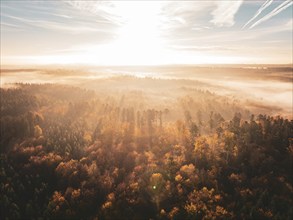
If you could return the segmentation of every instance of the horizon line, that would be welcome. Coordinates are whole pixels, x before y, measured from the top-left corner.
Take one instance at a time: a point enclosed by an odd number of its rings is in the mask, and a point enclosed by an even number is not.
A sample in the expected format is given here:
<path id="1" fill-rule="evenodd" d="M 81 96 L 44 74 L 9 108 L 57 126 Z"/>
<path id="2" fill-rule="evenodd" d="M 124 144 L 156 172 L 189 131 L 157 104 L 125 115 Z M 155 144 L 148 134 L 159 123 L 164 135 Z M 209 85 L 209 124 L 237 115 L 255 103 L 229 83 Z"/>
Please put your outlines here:
<path id="1" fill-rule="evenodd" d="M 289 66 L 293 66 L 293 62 L 291 63 L 186 63 L 166 64 L 120 64 L 118 65 L 114 64 L 103 65 L 97 64 L 99 65 L 91 64 L 2 64 L 0 65 L 0 69 L 5 69 L 5 67 L 19 66 L 26 67 L 33 67 L 31 66 L 40 67 L 55 67 L 53 66 L 60 67 L 150 67 L 171 66 L 237 66 L 242 65 L 246 66 L 251 65 L 261 66 L 265 65 L 270 66 L 283 66 L 287 65 Z"/>

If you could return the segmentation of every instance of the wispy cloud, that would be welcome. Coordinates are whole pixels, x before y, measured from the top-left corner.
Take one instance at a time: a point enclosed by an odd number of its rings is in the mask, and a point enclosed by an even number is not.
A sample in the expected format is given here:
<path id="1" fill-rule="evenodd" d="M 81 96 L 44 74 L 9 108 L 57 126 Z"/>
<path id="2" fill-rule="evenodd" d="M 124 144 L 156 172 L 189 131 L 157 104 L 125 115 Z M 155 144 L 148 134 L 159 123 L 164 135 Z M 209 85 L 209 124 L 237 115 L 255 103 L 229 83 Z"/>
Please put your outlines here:
<path id="1" fill-rule="evenodd" d="M 1 2 L 1 38 L 1 52 L 3 57 L 20 55 L 45 56 L 51 61 L 56 54 L 56 60 L 64 62 L 72 58 L 72 62 L 83 60 L 90 63 L 103 62 L 108 63 L 155 62 L 192 62 L 201 56 L 223 57 L 245 56 L 252 61 L 251 50 L 255 53 L 255 57 L 270 57 L 285 61 L 292 57 L 292 52 L 288 46 L 292 41 L 290 33 L 292 32 L 292 17 L 290 13 L 283 13 L 273 18 L 274 22 L 267 22 L 260 28 L 252 28 L 276 15 L 292 5 L 292 1 L 287 1 L 262 0 L 260 4 L 253 1 L 222 0 L 206 1 L 111 1 L 96 0 L 72 1 L 62 0 L 60 1 L 7 1 Z M 244 23 L 245 30 L 240 31 Z M 24 39 L 29 43 L 24 44 Z"/>
<path id="2" fill-rule="evenodd" d="M 13 21 L 17 21 L 18 23 L 23 24 L 29 27 L 36 27 L 41 29 L 45 29 L 55 31 L 59 31 L 67 33 L 76 34 L 82 34 L 98 32 L 109 32 L 101 28 L 100 28 L 96 25 L 87 23 L 86 25 L 82 22 L 76 21 L 74 24 L 66 22 L 57 22 L 55 21 L 31 19 L 22 17 L 15 16 L 3 14 L 2 16 L 5 18 L 8 18 Z M 9 24 L 8 22 L 4 23 L 2 22 L 4 26 L 9 26 L 11 27 L 18 28 L 22 27 L 23 31 L 23 25 L 17 25 L 11 22 Z"/>
<path id="3" fill-rule="evenodd" d="M 19 28 L 21 27 L 17 25 L 4 22 L 1 22 L 1 27 L 4 26 L 5 26 L 13 28 Z"/>
<path id="4" fill-rule="evenodd" d="M 243 1 L 217 1 L 216 4 L 217 4 L 217 8 L 212 12 L 213 17 L 214 18 L 210 21 L 214 24 L 219 27 L 225 26 L 229 27 L 234 25 L 235 22 L 234 19 L 235 14 L 237 13 Z"/>
<path id="5" fill-rule="evenodd" d="M 36 20 L 30 19 L 14 16 L 9 16 L 7 15 L 5 16 L 9 18 L 15 20 L 24 24 L 28 26 L 41 28 L 42 29 L 46 29 L 58 31 L 69 32 L 73 34 L 83 33 L 96 32 L 100 32 L 103 31 L 93 27 L 79 25 L 71 26 L 67 25 L 63 23 L 50 21 L 40 20 Z M 17 27 L 15 24 L 3 23 L 4 25 L 13 27 Z"/>
<path id="6" fill-rule="evenodd" d="M 249 29 L 251 29 L 256 26 L 268 20 L 274 16 L 278 14 L 289 7 L 292 6 L 293 3 L 292 0 L 287 0 L 281 4 L 276 8 L 268 14 L 263 17 L 250 26 Z"/>
<path id="7" fill-rule="evenodd" d="M 117 2 L 107 1 L 80 1 L 72 0 L 70 1 L 65 1 L 65 3 L 66 3 L 75 9 L 85 13 L 97 16 L 97 15 L 106 21 L 107 21 L 116 25 L 120 25 L 121 23 L 119 16 L 115 15 L 114 10 L 116 5 L 114 4 Z"/>
<path id="8" fill-rule="evenodd" d="M 112 34 L 113 30 L 118 26 L 107 19 L 101 15 L 108 14 L 103 11 L 98 11 L 93 15 L 87 11 L 77 10 L 69 2 L 61 1 L 60 2 L 54 1 L 46 1 L 42 2 L 32 1 L 27 2 L 23 1 L 18 2 L 12 1 L 3 2 L 3 11 L 1 2 L 1 21 L 6 24 L 4 29 L 8 32 L 16 31 L 17 30 L 28 32 L 37 28 L 47 31 L 65 34 L 84 34 L 84 35 L 93 33 L 107 33 L 107 35 Z M 97 1 L 84 1 L 84 3 L 97 3 Z M 93 8 L 98 9 L 89 5 L 88 8 Z"/>
<path id="9" fill-rule="evenodd" d="M 1 20 L 1 31 L 4 32 L 16 32 L 23 31 L 23 28 L 21 26 L 9 23 L 3 22 Z"/>
<path id="10" fill-rule="evenodd" d="M 262 12 L 263 11 L 268 7 L 270 6 L 273 1 L 274 0 L 267 0 L 258 10 L 254 16 L 242 27 L 244 28 L 259 16 Z"/>
<path id="11" fill-rule="evenodd" d="M 214 25 L 217 27 L 232 27 L 235 23 L 235 16 L 242 4 L 243 0 L 228 1 L 222 0 L 216 1 L 189 1 L 184 3 L 177 1 L 168 2 L 162 7 L 163 15 L 167 18 L 168 22 L 165 22 L 172 27 L 174 27 L 182 25 L 188 28 L 192 28 L 194 25 L 206 27 L 207 25 L 207 18 Z M 210 19 L 210 15 L 212 15 L 212 19 Z"/>
<path id="12" fill-rule="evenodd" d="M 220 46 L 187 46 L 175 45 L 169 48 L 171 48 L 180 51 L 195 51 L 199 52 L 201 51 L 205 52 L 206 51 L 211 52 L 228 51 L 234 51 L 235 49 L 235 48 Z"/>

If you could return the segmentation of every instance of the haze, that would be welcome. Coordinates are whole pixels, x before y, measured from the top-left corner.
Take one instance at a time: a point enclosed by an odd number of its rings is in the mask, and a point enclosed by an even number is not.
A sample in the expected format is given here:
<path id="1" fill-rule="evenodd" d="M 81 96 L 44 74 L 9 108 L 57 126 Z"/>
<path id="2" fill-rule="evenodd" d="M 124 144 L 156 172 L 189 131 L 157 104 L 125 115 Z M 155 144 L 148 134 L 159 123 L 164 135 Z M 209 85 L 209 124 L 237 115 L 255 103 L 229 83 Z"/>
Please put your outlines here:
<path id="1" fill-rule="evenodd" d="M 104 1 L 0 0 L 1 6 L 0 159 L 0 219 L 16 219 L 113 220 L 238 219 L 292 219 L 293 195 L 293 131 L 292 0 L 168 1 Z"/>
<path id="2" fill-rule="evenodd" d="M 271 63 L 292 64 L 292 1 L 268 1 L 183 1 L 141 1 L 137 2 L 131 1 L 1 1 L 1 64 L 27 64 L 80 64 L 103 65 L 150 65 L 173 64 L 229 64 L 233 63 L 244 64 Z"/>

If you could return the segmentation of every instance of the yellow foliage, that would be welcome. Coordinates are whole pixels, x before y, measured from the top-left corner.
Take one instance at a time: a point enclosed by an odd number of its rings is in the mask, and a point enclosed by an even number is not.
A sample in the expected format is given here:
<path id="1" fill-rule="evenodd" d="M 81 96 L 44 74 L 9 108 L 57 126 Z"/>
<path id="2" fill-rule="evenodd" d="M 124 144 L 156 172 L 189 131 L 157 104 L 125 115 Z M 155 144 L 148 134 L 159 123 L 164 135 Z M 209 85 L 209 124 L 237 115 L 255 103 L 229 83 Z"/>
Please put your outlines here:
<path id="1" fill-rule="evenodd" d="M 177 207 L 173 207 L 171 211 L 169 213 L 169 218 L 172 219 L 179 213 L 179 208 Z"/>
<path id="2" fill-rule="evenodd" d="M 36 137 L 40 137 L 42 134 L 42 130 L 40 126 L 39 125 L 35 125 L 37 126 L 34 126 L 34 136 Z"/>
<path id="3" fill-rule="evenodd" d="M 108 201 L 106 202 L 102 205 L 102 209 L 107 209 L 112 207 L 112 202 Z"/>
<path id="4" fill-rule="evenodd" d="M 90 143 L 92 140 L 92 138 L 90 134 L 89 133 L 85 133 L 83 137 L 85 141 Z"/>
<path id="5" fill-rule="evenodd" d="M 73 190 L 71 197 L 72 195 L 72 198 L 78 198 L 80 195 L 80 189 L 76 189 L 78 190 Z"/>
<path id="6" fill-rule="evenodd" d="M 195 170 L 195 166 L 192 164 L 188 164 L 190 165 L 185 165 L 180 168 L 180 171 L 190 176 L 191 175 L 193 175 Z"/>
<path id="7" fill-rule="evenodd" d="M 115 194 L 114 193 L 110 193 L 109 195 L 108 193 L 107 199 L 110 201 L 114 201 L 115 199 Z"/>
<path id="8" fill-rule="evenodd" d="M 175 181 L 180 182 L 182 180 L 182 176 L 179 174 L 175 176 Z"/>
<path id="9" fill-rule="evenodd" d="M 161 173 L 153 173 L 150 179 L 150 182 L 157 183 L 161 182 L 162 180 L 163 182 L 163 177 Z"/>

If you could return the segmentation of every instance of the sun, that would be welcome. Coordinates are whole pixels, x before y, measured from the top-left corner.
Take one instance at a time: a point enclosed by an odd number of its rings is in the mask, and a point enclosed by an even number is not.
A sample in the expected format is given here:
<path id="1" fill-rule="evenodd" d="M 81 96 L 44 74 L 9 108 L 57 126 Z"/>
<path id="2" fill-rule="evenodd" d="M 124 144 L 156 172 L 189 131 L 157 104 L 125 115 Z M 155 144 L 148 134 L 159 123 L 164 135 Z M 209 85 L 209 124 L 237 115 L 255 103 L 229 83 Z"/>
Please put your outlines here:
<path id="1" fill-rule="evenodd" d="M 164 43 L 160 35 L 160 30 L 159 25 L 161 21 L 160 11 L 162 2 L 148 1 L 146 2 L 142 1 L 136 2 L 132 1 L 128 2 L 121 2 L 117 1 L 115 4 L 115 14 L 120 18 L 121 26 L 118 31 L 117 39 L 109 45 L 114 54 L 111 58 L 113 63 L 142 64 L 155 64 L 161 61 L 163 51 Z"/>
<path id="2" fill-rule="evenodd" d="M 114 1 L 108 11 L 108 13 L 115 17 L 110 18 L 116 21 L 117 28 L 113 34 L 115 38 L 107 43 L 101 44 L 87 44 L 79 46 L 66 54 L 61 54 L 57 56 L 39 56 L 34 58 L 35 62 L 48 64 L 52 63 L 59 64 L 79 64 L 102 65 L 153 65 L 185 63 L 185 64 L 204 63 L 227 63 L 234 62 L 235 57 L 225 57 L 214 54 L 204 54 L 199 51 L 189 51 L 172 50 L 172 46 L 170 47 L 168 40 L 163 32 L 162 27 L 166 22 L 163 10 L 165 2 L 160 1 Z M 100 7 L 98 3 L 97 7 Z"/>
<path id="3" fill-rule="evenodd" d="M 160 26 L 162 19 L 161 11 L 163 2 L 149 1 L 114 1 L 108 11 L 112 15 L 115 17 L 118 27 L 114 34 L 115 36 L 114 40 L 108 42 L 103 44 L 86 44 L 77 47 L 67 53 L 56 56 L 47 55 L 29 58 L 34 60 L 34 62 L 44 64 L 49 64 L 53 63 L 58 64 L 79 64 L 102 65 L 158 65 L 164 63 L 167 54 L 164 47 L 165 43 L 163 38 L 161 36 Z M 100 7 L 98 3 L 96 7 Z"/>
<path id="4" fill-rule="evenodd" d="M 54 63 L 57 64 L 78 64 L 101 65 L 158 65 L 183 63 L 187 64 L 202 63 L 229 63 L 234 61 L 236 57 L 225 57 L 214 54 L 204 54 L 199 51 L 193 51 L 173 50 L 166 36 L 165 29 L 161 29 L 165 25 L 166 19 L 163 9 L 166 3 L 161 1 L 113 1 L 107 11 L 112 16 L 111 19 L 115 20 L 117 27 L 113 34 L 115 38 L 103 44 L 99 43 L 91 43 L 77 46 L 67 53 L 54 56 L 39 56 L 34 58 L 34 62 L 46 64 Z M 100 4 L 96 5 L 98 11 Z"/>

